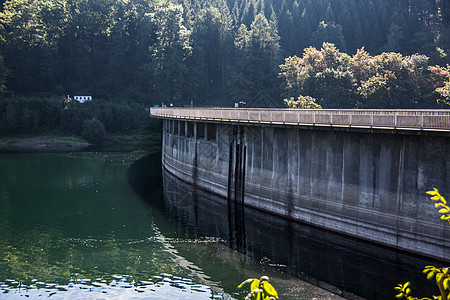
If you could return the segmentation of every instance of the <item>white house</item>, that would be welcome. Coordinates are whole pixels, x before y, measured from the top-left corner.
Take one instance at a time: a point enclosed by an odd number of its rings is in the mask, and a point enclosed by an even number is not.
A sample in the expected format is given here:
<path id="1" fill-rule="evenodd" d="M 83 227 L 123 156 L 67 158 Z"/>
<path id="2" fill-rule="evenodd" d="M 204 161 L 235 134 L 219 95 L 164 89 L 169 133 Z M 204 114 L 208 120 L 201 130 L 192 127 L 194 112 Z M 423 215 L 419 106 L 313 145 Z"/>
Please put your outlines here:
<path id="1" fill-rule="evenodd" d="M 74 100 L 78 101 L 79 103 L 83 103 L 87 101 L 92 101 L 92 96 L 89 92 L 81 91 L 74 96 Z"/>

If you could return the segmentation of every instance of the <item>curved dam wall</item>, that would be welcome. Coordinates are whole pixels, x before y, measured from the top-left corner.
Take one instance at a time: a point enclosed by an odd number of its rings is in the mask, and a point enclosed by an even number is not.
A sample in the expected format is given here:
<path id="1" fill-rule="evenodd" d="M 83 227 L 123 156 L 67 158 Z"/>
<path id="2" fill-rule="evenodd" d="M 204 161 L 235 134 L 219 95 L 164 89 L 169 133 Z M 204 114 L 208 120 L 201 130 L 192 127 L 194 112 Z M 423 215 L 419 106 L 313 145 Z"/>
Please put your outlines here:
<path id="1" fill-rule="evenodd" d="M 450 225 L 441 219 L 433 201 L 424 193 L 436 186 L 444 196 L 450 189 L 450 139 L 444 135 L 435 136 L 388 131 L 324 128 L 301 126 L 251 124 L 164 119 L 162 161 L 164 168 L 179 179 L 198 188 L 212 192 L 237 205 L 247 206 L 369 241 L 443 260 L 449 261 L 450 237 Z"/>

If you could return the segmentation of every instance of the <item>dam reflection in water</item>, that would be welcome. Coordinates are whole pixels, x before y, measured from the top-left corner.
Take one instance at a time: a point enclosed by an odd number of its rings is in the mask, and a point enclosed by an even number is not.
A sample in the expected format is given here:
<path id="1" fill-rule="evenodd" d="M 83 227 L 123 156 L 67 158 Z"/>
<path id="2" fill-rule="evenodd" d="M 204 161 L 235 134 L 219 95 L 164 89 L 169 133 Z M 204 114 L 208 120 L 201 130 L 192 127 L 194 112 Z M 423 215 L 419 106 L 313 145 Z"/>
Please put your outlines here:
<path id="1" fill-rule="evenodd" d="M 261 212 L 250 208 L 237 206 L 234 202 L 195 188 L 163 170 L 164 203 L 167 214 L 199 235 L 215 237 L 227 243 L 229 247 L 247 255 L 271 267 L 276 268 L 323 288 L 340 293 L 344 298 L 354 298 L 354 295 L 369 299 L 395 299 L 394 287 L 399 283 L 412 282 L 414 296 L 430 296 L 437 293 L 434 282 L 426 280 L 422 272 L 425 265 L 440 265 L 440 263 L 426 258 L 390 249 L 282 218 Z"/>

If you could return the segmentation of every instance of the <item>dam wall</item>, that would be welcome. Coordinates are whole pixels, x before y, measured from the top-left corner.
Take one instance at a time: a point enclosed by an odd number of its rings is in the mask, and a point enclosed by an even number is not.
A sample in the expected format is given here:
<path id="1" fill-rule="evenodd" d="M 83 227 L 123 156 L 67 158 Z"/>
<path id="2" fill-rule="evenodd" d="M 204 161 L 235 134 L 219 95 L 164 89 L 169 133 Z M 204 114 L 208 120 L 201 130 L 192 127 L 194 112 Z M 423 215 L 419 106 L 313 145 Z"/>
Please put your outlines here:
<path id="1" fill-rule="evenodd" d="M 197 188 L 211 192 L 236 205 L 250 207 L 361 239 L 438 259 L 449 261 L 450 237 L 450 225 L 440 219 L 440 214 L 425 192 L 436 186 L 444 196 L 450 192 L 450 140 L 446 134 L 432 134 L 387 130 L 368 130 L 328 127 L 299 126 L 286 124 L 262 124 L 166 118 L 163 127 L 162 162 L 165 169 L 180 180 Z"/>

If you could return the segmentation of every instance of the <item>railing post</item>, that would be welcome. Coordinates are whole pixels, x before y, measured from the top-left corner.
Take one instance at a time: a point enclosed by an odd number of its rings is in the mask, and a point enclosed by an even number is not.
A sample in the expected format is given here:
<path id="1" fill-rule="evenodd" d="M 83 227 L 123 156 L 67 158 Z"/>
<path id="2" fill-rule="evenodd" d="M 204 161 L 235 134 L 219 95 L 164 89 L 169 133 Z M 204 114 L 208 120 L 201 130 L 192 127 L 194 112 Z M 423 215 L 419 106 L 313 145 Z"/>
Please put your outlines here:
<path id="1" fill-rule="evenodd" d="M 424 126 L 423 121 L 423 113 L 421 110 L 420 115 L 420 129 L 423 130 L 423 124 Z"/>
<path id="2" fill-rule="evenodd" d="M 394 128 L 397 128 L 397 112 L 394 112 Z"/>

